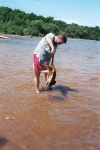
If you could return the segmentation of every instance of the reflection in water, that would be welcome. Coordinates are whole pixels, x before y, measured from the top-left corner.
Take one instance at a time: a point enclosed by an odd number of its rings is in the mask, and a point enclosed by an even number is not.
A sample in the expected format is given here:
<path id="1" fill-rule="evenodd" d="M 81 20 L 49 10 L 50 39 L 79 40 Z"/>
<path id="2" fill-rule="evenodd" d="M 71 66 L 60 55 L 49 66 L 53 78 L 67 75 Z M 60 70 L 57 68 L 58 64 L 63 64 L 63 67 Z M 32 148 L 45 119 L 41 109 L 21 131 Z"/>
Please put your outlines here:
<path id="1" fill-rule="evenodd" d="M 5 150 L 5 149 L 10 150 L 49 150 L 100 150 L 99 134 L 100 118 L 99 114 L 100 96 L 100 76 L 99 72 L 100 68 L 100 41 L 78 40 L 68 40 L 68 43 L 59 47 L 55 56 L 55 64 L 57 71 L 56 85 L 50 90 L 46 90 L 43 88 L 41 88 L 45 86 L 44 74 L 41 74 L 40 84 L 41 92 L 39 95 L 35 94 L 33 79 L 34 74 L 32 68 L 32 54 L 40 38 L 33 38 L 14 36 L 9 36 L 12 37 L 8 40 L 0 39 L 0 149 Z"/>
<path id="2" fill-rule="evenodd" d="M 2 137 L 0 137 L 0 148 L 2 148 L 6 143 L 7 145 L 8 140 L 6 138 Z"/>
<path id="3" fill-rule="evenodd" d="M 63 96 L 67 96 L 68 91 L 77 92 L 78 92 L 78 91 L 70 88 L 66 86 L 58 85 L 54 87 L 55 92 L 56 91 L 60 91 Z"/>
<path id="4" fill-rule="evenodd" d="M 51 90 L 60 92 L 62 94 L 58 96 L 59 95 L 52 95 L 54 96 L 50 95 L 49 96 L 55 99 L 56 100 L 65 100 L 67 98 L 67 94 L 69 91 L 74 92 L 78 92 L 78 91 L 70 88 L 66 86 L 61 85 L 57 85 L 52 89 Z"/>
<path id="5" fill-rule="evenodd" d="M 10 150 L 22 150 L 22 148 L 18 146 L 12 142 L 11 142 L 5 138 L 1 136 L 0 139 L 0 149 L 4 150 L 2 149 L 7 150 L 5 149 Z M 23 148 L 24 148 L 24 147 L 23 146 Z"/>

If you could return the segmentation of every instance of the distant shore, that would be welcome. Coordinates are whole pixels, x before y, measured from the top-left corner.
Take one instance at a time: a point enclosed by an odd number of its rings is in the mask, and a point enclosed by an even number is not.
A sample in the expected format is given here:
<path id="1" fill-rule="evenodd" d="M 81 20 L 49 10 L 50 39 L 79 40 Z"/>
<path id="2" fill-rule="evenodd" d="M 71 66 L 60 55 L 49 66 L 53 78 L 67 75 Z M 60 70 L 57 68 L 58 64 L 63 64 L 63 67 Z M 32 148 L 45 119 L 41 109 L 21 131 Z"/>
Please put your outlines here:
<path id="1" fill-rule="evenodd" d="M 15 36 L 24 37 L 35 38 L 39 37 L 37 38 L 41 38 L 43 37 L 35 36 L 28 36 L 22 35 L 24 36 L 20 35 L 8 34 L 2 34 L 1 32 L 0 37 L 0 38 L 4 39 L 8 39 L 12 38 L 8 36 Z M 91 39 L 86 39 L 74 38 L 67 37 L 67 39 L 74 40 L 89 40 Z M 93 40 L 92 39 L 92 41 L 93 41 Z M 94 39 L 94 41 L 95 41 L 95 40 Z"/>
<path id="2" fill-rule="evenodd" d="M 11 38 L 8 36 L 12 36 L 17 37 L 15 36 L 23 37 L 36 38 L 36 36 L 29 36 L 21 35 L 9 34 L 2 34 L 1 32 L 0 37 L 1 38 L 6 39 Z M 41 37 L 40 36 L 40 38 L 41 38 Z"/>
<path id="3" fill-rule="evenodd" d="M 0 35 L 0 38 L 5 39 L 7 39 L 10 38 L 4 35 Z"/>

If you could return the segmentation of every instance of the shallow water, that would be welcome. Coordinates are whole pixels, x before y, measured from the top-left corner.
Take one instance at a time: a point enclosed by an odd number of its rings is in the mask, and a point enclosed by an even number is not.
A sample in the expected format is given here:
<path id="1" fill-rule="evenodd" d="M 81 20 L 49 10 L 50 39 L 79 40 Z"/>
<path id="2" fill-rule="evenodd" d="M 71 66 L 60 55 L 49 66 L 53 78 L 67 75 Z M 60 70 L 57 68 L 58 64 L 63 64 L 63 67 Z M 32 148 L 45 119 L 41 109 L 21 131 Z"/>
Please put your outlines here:
<path id="1" fill-rule="evenodd" d="M 0 38 L 0 149 L 5 150 L 71 150 L 100 150 L 100 106 L 100 50 L 100 41 L 78 40 L 73 40 L 69 39 L 66 45 L 59 46 L 56 53 L 55 58 L 55 65 L 57 72 L 56 85 L 50 90 L 46 91 L 44 90 L 45 84 L 44 76 L 45 75 L 41 74 L 41 82 L 40 84 L 41 94 L 37 95 L 35 92 L 33 79 L 34 75 L 32 67 L 32 54 L 34 50 L 40 39 L 41 38 L 33 38 L 14 36 L 8 36 L 11 38 L 6 40 Z"/>

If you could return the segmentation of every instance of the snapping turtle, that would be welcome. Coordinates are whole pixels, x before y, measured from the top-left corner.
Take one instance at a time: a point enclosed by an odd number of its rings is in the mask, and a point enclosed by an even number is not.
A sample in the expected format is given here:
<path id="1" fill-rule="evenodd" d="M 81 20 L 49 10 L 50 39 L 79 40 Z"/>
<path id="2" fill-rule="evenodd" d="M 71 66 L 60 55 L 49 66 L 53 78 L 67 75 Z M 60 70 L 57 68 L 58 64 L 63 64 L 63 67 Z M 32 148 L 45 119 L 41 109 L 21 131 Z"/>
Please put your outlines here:
<path id="1" fill-rule="evenodd" d="M 56 83 L 55 78 L 56 80 L 56 70 L 54 66 L 52 66 L 51 71 L 48 71 L 47 73 L 46 86 L 47 88 L 52 86 L 53 85 L 57 84 Z"/>
<path id="2" fill-rule="evenodd" d="M 49 62 L 49 66 L 47 62 L 45 62 L 44 66 L 48 69 L 41 72 L 43 72 L 47 74 L 46 79 L 46 88 L 52 87 L 51 86 L 56 84 L 56 80 L 55 82 L 56 76 L 56 70 L 53 64 L 54 59 L 54 55 L 53 57 L 52 55 L 50 63 Z"/>

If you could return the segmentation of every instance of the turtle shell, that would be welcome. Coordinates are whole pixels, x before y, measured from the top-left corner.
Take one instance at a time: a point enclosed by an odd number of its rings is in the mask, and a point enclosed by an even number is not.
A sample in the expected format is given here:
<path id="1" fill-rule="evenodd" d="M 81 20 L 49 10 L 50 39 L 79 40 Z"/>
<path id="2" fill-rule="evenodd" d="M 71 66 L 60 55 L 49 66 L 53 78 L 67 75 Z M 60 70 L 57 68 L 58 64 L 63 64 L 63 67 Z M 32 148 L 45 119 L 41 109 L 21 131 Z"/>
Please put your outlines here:
<path id="1" fill-rule="evenodd" d="M 51 87 L 51 86 L 56 84 L 56 80 L 55 82 L 56 76 L 56 70 L 54 66 L 53 65 L 51 72 L 50 70 L 47 74 L 46 87 Z"/>

